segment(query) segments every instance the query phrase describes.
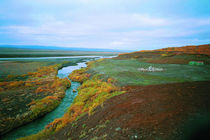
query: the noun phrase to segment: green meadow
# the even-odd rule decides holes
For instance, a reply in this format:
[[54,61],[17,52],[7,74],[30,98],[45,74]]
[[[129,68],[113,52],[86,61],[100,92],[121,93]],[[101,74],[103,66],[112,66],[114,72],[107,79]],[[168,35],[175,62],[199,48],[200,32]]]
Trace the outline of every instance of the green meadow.
[[69,59],[67,58],[63,58],[61,59],[43,59],[37,60],[29,59],[24,60],[4,61],[0,61],[0,81],[4,81],[4,78],[8,76],[9,75],[14,76],[26,74],[29,72],[34,72],[38,69],[42,67],[47,66],[59,64],[62,64],[62,66],[76,65],[76,63],[80,62],[85,58],[73,58]]
[[[106,78],[111,77],[117,80],[119,85],[151,85],[155,84],[174,83],[180,82],[195,81],[206,81],[210,79],[210,65],[196,66],[194,66],[186,64],[157,64],[147,63],[140,61],[136,59],[121,60],[119,59],[104,59],[104,60],[93,63],[90,70],[87,72],[92,73],[97,73],[103,75],[103,78]],[[140,68],[147,68],[151,66],[157,68],[163,68],[163,72],[144,72],[137,70]]]

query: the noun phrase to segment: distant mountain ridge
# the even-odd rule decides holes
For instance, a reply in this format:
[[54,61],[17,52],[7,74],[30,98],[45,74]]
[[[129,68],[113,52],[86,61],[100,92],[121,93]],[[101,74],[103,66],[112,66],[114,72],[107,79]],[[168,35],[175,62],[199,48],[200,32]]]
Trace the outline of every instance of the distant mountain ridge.
[[130,50],[124,50],[112,49],[96,48],[78,48],[74,47],[70,48],[64,47],[53,46],[49,46],[33,45],[0,45],[0,48],[9,48],[13,49],[11,48],[20,49],[25,49],[40,50],[49,50],[54,51],[52,50],[67,51],[83,51],[98,52],[133,52]]
[[172,47],[164,48],[156,50],[155,51],[171,52],[181,52],[191,54],[203,54],[210,55],[210,44],[205,44],[203,45],[194,45],[179,47]]

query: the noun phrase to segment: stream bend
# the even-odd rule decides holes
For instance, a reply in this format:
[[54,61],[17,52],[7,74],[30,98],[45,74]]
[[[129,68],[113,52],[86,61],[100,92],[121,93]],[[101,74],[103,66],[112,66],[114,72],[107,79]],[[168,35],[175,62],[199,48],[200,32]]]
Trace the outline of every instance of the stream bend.
[[[23,126],[19,127],[4,135],[2,139],[5,140],[17,140],[15,139],[38,133],[39,131],[43,130],[45,126],[54,120],[54,119],[59,118],[63,116],[65,112],[72,103],[77,95],[78,92],[77,91],[76,89],[80,86],[80,83],[76,82],[71,82],[71,87],[66,90],[66,94],[57,108],[51,112],[45,115],[45,116],[31,122]],[[73,71],[79,69],[83,67],[86,67],[86,62],[77,63],[77,65],[75,66],[71,66],[63,67],[63,68],[59,70],[57,75],[59,78],[63,78],[68,77],[69,74]],[[73,88],[74,90],[75,88],[76,92],[73,92]]]

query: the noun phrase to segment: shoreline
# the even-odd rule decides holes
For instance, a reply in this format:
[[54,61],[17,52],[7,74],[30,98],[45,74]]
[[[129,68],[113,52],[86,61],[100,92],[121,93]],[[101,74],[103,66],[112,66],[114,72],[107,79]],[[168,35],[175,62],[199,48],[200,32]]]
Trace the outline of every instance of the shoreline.
[[[97,75],[92,75],[93,77],[88,76],[85,70],[92,64],[89,63],[93,63],[96,61],[90,61],[87,66],[86,68],[82,68],[74,71],[69,75],[69,77],[73,82],[77,82],[81,83],[80,87],[78,89],[78,94],[74,100],[74,102],[68,107],[68,111],[64,114],[64,116],[55,120],[51,123],[47,125],[45,129],[36,134],[22,138],[18,139],[21,140],[26,140],[31,138],[34,139],[42,139],[46,138],[41,136],[45,135],[48,136],[49,134],[53,132],[53,133],[56,132],[61,129],[69,123],[73,122],[81,117],[86,114],[87,114],[91,115],[96,107],[97,107],[103,104],[106,100],[110,98],[125,93],[121,89],[121,88],[113,86],[114,79],[111,79],[111,78],[104,82],[97,78]],[[91,91],[92,86],[96,86],[95,89],[99,88],[100,93],[92,94]],[[82,90],[90,90],[90,95],[84,95]],[[92,96],[96,96],[96,100],[95,99],[91,100],[82,99],[85,98],[94,97]],[[74,75],[77,77],[80,76],[79,80],[74,78],[74,76],[72,78],[71,75]],[[101,102],[96,102],[97,99]],[[107,93],[104,95],[103,91]],[[102,88],[102,85],[106,87]],[[84,78],[84,77],[88,77],[89,78]],[[85,108],[85,104],[88,106],[86,106]],[[89,104],[90,103],[91,105],[88,105]],[[94,84],[96,85],[91,85]],[[90,97],[85,97],[88,96]],[[74,112],[73,114],[71,113]],[[86,100],[86,104],[85,101]]]
[[[70,75],[68,74],[66,75],[66,72],[65,72],[66,71],[62,72],[63,67],[64,68],[72,67],[73,69],[77,69],[78,66],[78,68],[83,67],[85,67],[85,65],[81,65],[81,64],[85,64],[87,62],[82,59],[81,61],[74,64],[69,65],[68,62],[66,66],[66,63],[63,63],[56,66],[57,67],[57,71],[56,73],[57,77],[62,78],[59,80],[64,79],[66,79],[64,78],[68,76],[67,75]],[[23,124],[23,125],[16,127],[17,128],[18,128],[24,125],[25,124],[27,125],[28,124],[30,125],[31,122],[34,123],[34,121],[38,120],[44,116],[49,116],[50,113],[59,108],[56,108],[65,101],[63,101],[64,96],[66,97],[68,97],[64,95],[67,94],[68,91],[69,93],[70,87],[67,87],[65,91],[65,94],[61,94],[63,95],[58,97],[59,98],[59,102],[57,103],[56,104],[56,105],[52,107],[52,105],[45,106],[46,109],[51,108],[51,110],[50,110],[47,112],[46,112],[35,119],[31,120],[29,120],[31,121]],[[71,86],[72,88],[74,87],[74,83],[76,82],[71,82]],[[14,128],[11,132],[16,129]],[[65,73],[65,75],[62,75],[63,72],[64,74]],[[73,93],[73,89],[70,89],[72,90],[71,93],[72,91]],[[88,60],[91,58],[87,58]],[[5,134],[5,135],[6,136],[8,133]],[[49,121],[47,124],[50,123]],[[4,138],[4,134],[3,137],[1,138]],[[74,94],[76,94],[75,91]],[[54,101],[57,102],[57,100]],[[52,122],[54,120],[53,118]],[[57,93],[56,96],[58,95]]]
[[[61,102],[65,95],[65,93],[66,89],[70,88],[71,84],[71,82],[65,81],[68,79],[64,79],[56,78],[51,82],[56,82],[56,80],[59,80],[63,82],[67,82],[68,83],[64,84],[60,92],[59,90],[54,93],[51,95],[45,97],[38,101],[36,102],[38,103],[32,103],[34,104],[30,105],[29,110],[21,114],[18,114],[16,115],[11,123],[14,125],[10,126],[8,127],[10,128],[5,128],[5,130],[2,130],[1,133],[1,137],[2,137],[11,131],[12,131],[20,127],[28,124],[33,121],[38,119],[44,116],[50,112],[52,112]],[[47,104],[43,107],[40,108],[38,104],[46,100],[47,102]],[[58,68],[55,73],[57,76],[58,70]],[[50,97],[55,97],[55,99],[52,98],[52,100]],[[43,86],[44,85],[40,85],[39,87]],[[55,67],[57,67],[56,65]],[[49,97],[49,100],[48,98]]]

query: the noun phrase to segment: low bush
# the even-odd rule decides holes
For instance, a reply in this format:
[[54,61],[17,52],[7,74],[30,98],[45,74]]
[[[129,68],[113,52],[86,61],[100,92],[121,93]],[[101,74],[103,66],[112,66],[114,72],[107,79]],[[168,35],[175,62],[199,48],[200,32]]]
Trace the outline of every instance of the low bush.
[[[82,84],[78,89],[78,96],[77,96],[72,104],[62,118],[57,119],[52,122],[52,123],[48,124],[44,130],[36,134],[21,139],[21,140],[32,139],[36,140],[39,139],[44,139],[50,134],[52,134],[57,131],[64,127],[67,124],[74,121],[78,119],[85,114],[87,114],[91,115],[94,113],[94,109],[98,106],[102,106],[105,101],[110,98],[117,95],[124,93],[120,88],[115,86],[114,84],[116,80],[112,78],[108,78],[107,81],[102,81],[104,80],[100,79],[101,76],[97,74],[96,75],[91,77],[91,75],[87,73],[88,68],[82,68],[82,69],[74,71],[69,75],[69,78],[73,81],[81,82]],[[43,101],[46,102],[44,98],[42,101],[38,101],[42,103],[37,103],[37,107],[39,108],[44,105]],[[56,85],[60,85],[58,81],[57,81],[51,85],[52,88],[56,88]],[[52,100],[54,100],[54,97],[46,97],[47,103],[48,103]]]
[[11,81],[13,82],[9,82],[9,85],[8,83],[7,88],[10,88],[8,89],[12,88],[16,88],[22,86],[24,86],[24,81]]
[[[3,109],[12,108],[10,107],[14,102],[18,106],[13,108],[20,108],[21,112],[15,110],[14,112],[10,113],[11,111],[4,113],[0,119],[0,121],[2,124],[0,128],[0,135],[7,132],[16,127],[20,126],[46,114],[54,109],[58,106],[65,94],[66,89],[71,86],[71,81],[67,78],[61,79],[56,76],[59,65],[52,65],[54,66],[49,66],[41,68],[36,72],[30,72],[23,76],[27,77],[24,79],[20,79],[18,75],[16,78],[6,82],[0,82],[0,92],[3,97],[9,97],[9,101],[7,98],[2,98],[1,102],[4,107]],[[16,96],[6,95],[15,92]],[[4,120],[10,117],[10,121],[6,121]],[[15,99],[18,95],[19,98]],[[14,78],[11,75],[10,77]],[[18,114],[18,118],[16,118]],[[26,98],[26,100],[23,99]]]
[[36,91],[37,94],[48,92],[52,93],[54,95],[48,96],[40,100],[34,100],[28,105],[32,105],[30,107],[30,109],[34,114],[35,115],[40,114],[42,112],[49,112],[53,109],[59,104],[61,100],[65,95],[66,88],[70,87],[71,86],[71,82],[67,78],[61,79],[60,79],[56,77],[51,85],[49,84],[44,85],[37,88]]
[[125,93],[122,91],[117,87],[110,83],[113,79],[109,79],[109,82],[106,82],[103,81],[94,77],[90,80],[83,81],[83,84],[79,87],[78,91],[78,95],[71,106],[68,110],[63,117],[58,120],[56,120],[48,125],[47,127],[46,125],[46,129],[50,129],[53,131],[57,131],[68,123],[73,121],[79,118],[82,114],[87,113],[90,115],[94,112],[94,109],[98,106],[103,104],[103,102],[112,97],[120,94]]
[[78,82],[82,82],[86,80],[88,80],[88,79],[90,76],[90,74],[84,72],[88,69],[86,68],[81,68],[83,69],[76,70],[72,72],[69,76],[69,78],[73,81]]

